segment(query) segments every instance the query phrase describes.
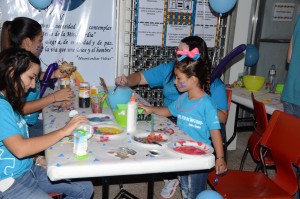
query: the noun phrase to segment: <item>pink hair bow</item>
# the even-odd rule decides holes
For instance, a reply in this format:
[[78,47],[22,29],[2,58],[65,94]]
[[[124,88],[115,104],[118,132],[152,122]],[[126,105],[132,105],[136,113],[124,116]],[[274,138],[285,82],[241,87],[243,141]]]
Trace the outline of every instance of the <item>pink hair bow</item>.
[[200,58],[200,54],[198,48],[194,48],[194,49],[190,51],[186,49],[185,49],[181,51],[177,51],[177,55],[181,55],[182,56],[178,58],[178,61],[182,61],[184,58],[189,57],[193,59],[194,60],[196,60]]

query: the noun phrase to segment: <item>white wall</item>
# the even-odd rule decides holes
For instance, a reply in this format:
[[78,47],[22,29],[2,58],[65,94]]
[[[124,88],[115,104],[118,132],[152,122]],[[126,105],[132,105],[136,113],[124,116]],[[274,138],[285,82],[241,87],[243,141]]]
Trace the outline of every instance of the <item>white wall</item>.
[[[233,44],[233,48],[234,48],[241,44],[247,44],[248,36],[249,25],[251,10],[252,0],[238,0],[238,4],[236,8],[237,9],[237,13],[235,29]],[[234,64],[228,69],[229,71],[229,82],[227,83],[231,84],[238,79],[239,74],[244,72],[244,59],[241,59],[240,61]]]
[[[249,26],[251,10],[252,0],[238,0],[238,4],[236,8],[237,10],[237,14],[235,28],[233,43],[233,48],[241,44],[247,44],[248,38]],[[244,72],[244,58],[234,64],[228,69],[227,74],[229,71],[229,82],[227,83],[231,84],[238,79],[239,74]],[[234,129],[234,124],[236,108],[236,104],[232,103],[231,104],[228,119],[226,126],[226,130],[227,138],[228,139],[232,136]],[[235,150],[236,148],[237,136],[227,148],[229,150]]]

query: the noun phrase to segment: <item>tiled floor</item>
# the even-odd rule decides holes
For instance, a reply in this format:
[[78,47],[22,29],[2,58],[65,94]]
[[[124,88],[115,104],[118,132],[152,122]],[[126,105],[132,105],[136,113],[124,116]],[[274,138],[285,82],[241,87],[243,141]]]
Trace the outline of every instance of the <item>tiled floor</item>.
[[[138,199],[147,199],[147,184],[146,182],[149,176],[125,176],[123,177],[116,177],[112,178],[110,183],[109,190],[110,190],[109,195],[109,199],[114,199],[120,191],[119,183],[123,184],[124,189],[135,195]],[[238,138],[237,143],[237,150],[232,151],[228,151],[228,169],[239,169],[240,161],[247,143],[248,138],[251,132],[239,132],[237,138]],[[160,194],[162,188],[164,184],[163,179],[163,175],[156,174],[155,178],[154,191],[154,199],[161,199]],[[94,182],[94,199],[102,199],[102,193],[101,178],[97,178]],[[252,160],[251,156],[249,154],[244,165],[244,170],[253,171],[256,165]],[[178,185],[176,192],[172,198],[175,199],[181,199],[180,191]]]

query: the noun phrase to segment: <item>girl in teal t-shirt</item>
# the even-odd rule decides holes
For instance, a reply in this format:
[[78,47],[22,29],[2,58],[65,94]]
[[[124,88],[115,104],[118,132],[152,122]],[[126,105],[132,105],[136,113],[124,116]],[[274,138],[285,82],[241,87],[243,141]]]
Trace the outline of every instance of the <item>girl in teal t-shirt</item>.
[[[216,153],[216,163],[215,163],[217,174],[221,174],[227,171],[227,167],[224,158],[224,154],[221,134],[220,133],[220,125],[217,113],[217,109],[215,103],[208,94],[210,94],[210,68],[208,63],[199,58],[201,57],[201,52],[196,48],[190,51],[187,48],[177,52],[182,57],[179,57],[174,69],[175,76],[176,78],[175,83],[178,90],[183,93],[178,99],[167,107],[159,107],[147,106],[140,104],[139,106],[143,108],[148,115],[152,113],[164,116],[170,116],[172,115],[178,118],[177,126],[195,140],[210,144],[209,138],[211,137]],[[196,198],[201,191],[205,190],[208,176],[208,170],[201,170],[199,171],[187,172],[179,176],[181,191],[184,199],[192,198]]]
[[79,124],[88,122],[85,116],[79,115],[72,118],[66,126],[44,135],[33,138],[29,138],[27,125],[22,115],[23,107],[25,103],[24,99],[27,91],[35,87],[35,80],[40,71],[40,60],[30,52],[24,49],[18,48],[10,48],[0,53],[0,139],[0,197],[4,199],[19,199],[28,198],[49,199],[48,193],[55,192],[62,193],[68,198],[89,199],[93,192],[93,186],[91,182],[87,181],[69,181],[51,182],[47,176],[47,170],[43,167],[44,165],[33,164],[33,160],[32,156],[45,150],[56,143],[63,138],[67,136],[72,135],[74,130]]

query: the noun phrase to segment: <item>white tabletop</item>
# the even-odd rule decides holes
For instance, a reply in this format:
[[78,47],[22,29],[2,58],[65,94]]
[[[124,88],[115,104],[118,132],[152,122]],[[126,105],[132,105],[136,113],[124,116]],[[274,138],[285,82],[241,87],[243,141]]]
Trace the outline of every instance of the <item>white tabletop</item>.
[[[94,136],[88,141],[88,157],[82,160],[78,160],[73,153],[73,139],[65,138],[45,151],[47,162],[47,171],[49,178],[53,181],[63,179],[91,177],[117,176],[122,175],[144,174],[183,171],[209,169],[213,167],[215,163],[215,158],[213,154],[197,155],[188,155],[175,152],[171,146],[174,142],[182,139],[187,140],[191,140],[191,138],[180,130],[171,122],[166,118],[156,115],[154,116],[155,126],[154,130],[161,129],[173,129],[175,133],[169,136],[168,142],[162,146],[150,144],[143,144],[133,140],[132,136],[137,133],[143,133],[150,132],[151,128],[150,122],[144,121],[139,121],[137,130],[133,133],[127,133],[125,127],[122,134],[109,137],[105,135],[101,138]],[[43,109],[44,131],[48,133],[64,126],[69,119],[69,110],[53,111],[53,104]],[[113,150],[117,150],[121,147],[126,147],[137,152],[135,155],[129,155],[128,158],[121,158],[108,152]],[[74,103],[75,109],[82,114],[91,114],[91,108],[78,108],[78,98]],[[149,150],[157,150],[160,155],[158,156],[149,155]],[[103,113],[113,115],[110,108],[104,108]],[[115,120],[104,123],[108,124],[117,125]],[[144,101],[140,97],[136,95],[137,100]]]
[[[280,100],[281,95],[277,93],[270,93],[267,91],[263,89],[259,90],[261,91],[257,91],[253,92],[255,99],[264,103],[266,108],[266,113],[271,114],[276,110],[283,110],[283,105],[281,101]],[[245,106],[249,108],[253,109],[253,106],[251,96],[251,92],[244,88],[240,88],[236,87],[231,89],[232,91],[232,102]]]
[[[232,101],[226,126],[226,131],[227,139],[231,138],[234,133],[235,120],[236,116],[236,110],[239,105],[240,105],[253,109],[253,105],[251,97],[251,92],[244,88],[234,87],[236,88],[231,88],[232,92]],[[253,93],[255,97],[258,101],[264,102],[266,110],[267,113],[271,115],[275,110],[283,110],[283,105],[280,100],[281,95],[277,93],[270,93],[263,88],[259,91],[253,92]],[[235,150],[236,148],[236,139],[237,141],[236,137],[227,148],[229,150]]]

